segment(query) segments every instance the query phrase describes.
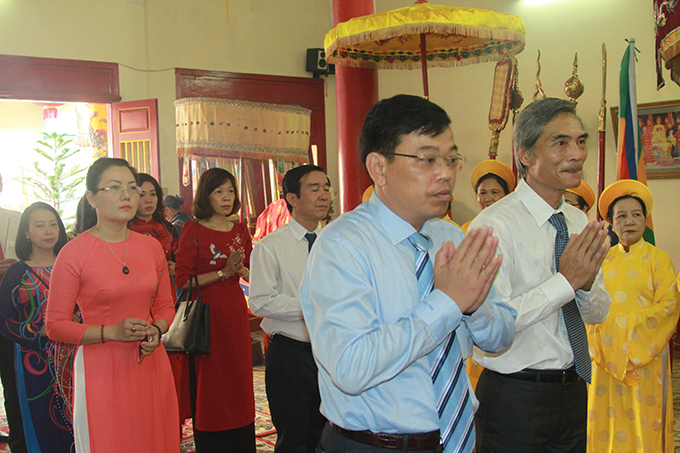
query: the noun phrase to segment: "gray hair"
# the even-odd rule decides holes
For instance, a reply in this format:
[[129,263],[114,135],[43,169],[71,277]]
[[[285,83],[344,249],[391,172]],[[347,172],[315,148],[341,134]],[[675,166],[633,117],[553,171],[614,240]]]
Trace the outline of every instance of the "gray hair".
[[582,120],[576,114],[575,106],[570,101],[556,98],[547,98],[537,100],[528,105],[519,115],[513,131],[513,142],[516,149],[515,158],[519,178],[526,179],[527,168],[521,161],[519,157],[519,150],[523,150],[528,157],[532,156],[535,150],[535,146],[538,139],[542,136],[544,127],[560,114],[567,113],[574,114],[583,126]]

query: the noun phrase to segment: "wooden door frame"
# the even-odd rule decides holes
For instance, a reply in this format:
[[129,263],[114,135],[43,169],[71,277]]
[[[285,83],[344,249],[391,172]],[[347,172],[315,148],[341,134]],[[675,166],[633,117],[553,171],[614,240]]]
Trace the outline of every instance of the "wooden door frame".
[[75,102],[82,102],[104,104],[121,101],[120,90],[118,64],[102,62],[31,57],[7,55],[0,55],[0,98],[22,100]]

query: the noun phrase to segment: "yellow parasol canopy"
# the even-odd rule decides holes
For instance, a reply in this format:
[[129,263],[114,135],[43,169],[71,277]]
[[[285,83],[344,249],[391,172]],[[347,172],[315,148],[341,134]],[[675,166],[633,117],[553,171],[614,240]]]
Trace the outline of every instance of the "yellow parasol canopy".
[[[522,51],[525,45],[525,25],[518,16],[479,9],[444,6],[418,2],[412,6],[355,18],[339,24],[326,34],[324,45],[329,63],[355,67],[374,68],[414,69],[422,68],[422,54],[424,49],[428,67],[448,67],[503,60]],[[420,47],[423,40],[426,48]]]

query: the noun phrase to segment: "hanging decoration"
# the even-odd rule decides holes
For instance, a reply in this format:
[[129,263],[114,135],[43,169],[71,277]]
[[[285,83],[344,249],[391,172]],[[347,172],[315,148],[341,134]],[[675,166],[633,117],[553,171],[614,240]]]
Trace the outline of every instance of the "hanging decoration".
[[655,28],[656,54],[657,84],[657,90],[662,88],[665,84],[662,71],[662,59],[665,63],[665,67],[671,71],[671,78],[676,84],[680,85],[680,5],[678,0],[653,0]]
[[208,156],[226,158],[243,158],[263,160],[282,158],[287,161],[304,163],[308,162],[311,111],[298,106],[282,105],[212,98],[184,98],[174,102],[176,110],[176,130],[177,150],[178,156]]
[[100,157],[104,157],[108,155],[107,133],[108,129],[107,118],[107,104],[89,104],[90,114],[90,119],[88,127],[88,134],[93,150],[93,157],[96,159]]
[[494,83],[492,91],[491,102],[489,113],[489,127],[492,132],[492,136],[488,153],[490,159],[496,159],[499,142],[500,133],[505,128],[510,111],[513,106],[513,95],[519,92],[517,88],[517,60],[513,57],[497,63],[494,74]]

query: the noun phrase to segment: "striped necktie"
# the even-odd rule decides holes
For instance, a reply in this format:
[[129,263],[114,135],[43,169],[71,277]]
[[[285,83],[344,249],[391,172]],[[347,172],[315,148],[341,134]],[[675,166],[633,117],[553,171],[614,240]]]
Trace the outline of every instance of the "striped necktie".
[[[575,299],[562,306],[562,312],[567,331],[569,341],[574,357],[576,372],[583,380],[589,383],[591,382],[591,362],[588,347],[587,332]],[[556,228],[557,232],[555,240],[555,260],[556,272],[559,272],[559,261],[569,238],[566,222],[562,211],[554,214],[550,217],[549,222]]]
[[[441,441],[445,453],[471,452],[475,442],[474,423],[474,414],[468,386],[465,365],[456,336],[454,331],[437,347],[428,356],[440,423]],[[433,267],[428,255],[429,239],[425,234],[414,233],[408,239],[416,251],[416,276],[418,280],[418,289],[421,302],[430,293],[433,287]]]

